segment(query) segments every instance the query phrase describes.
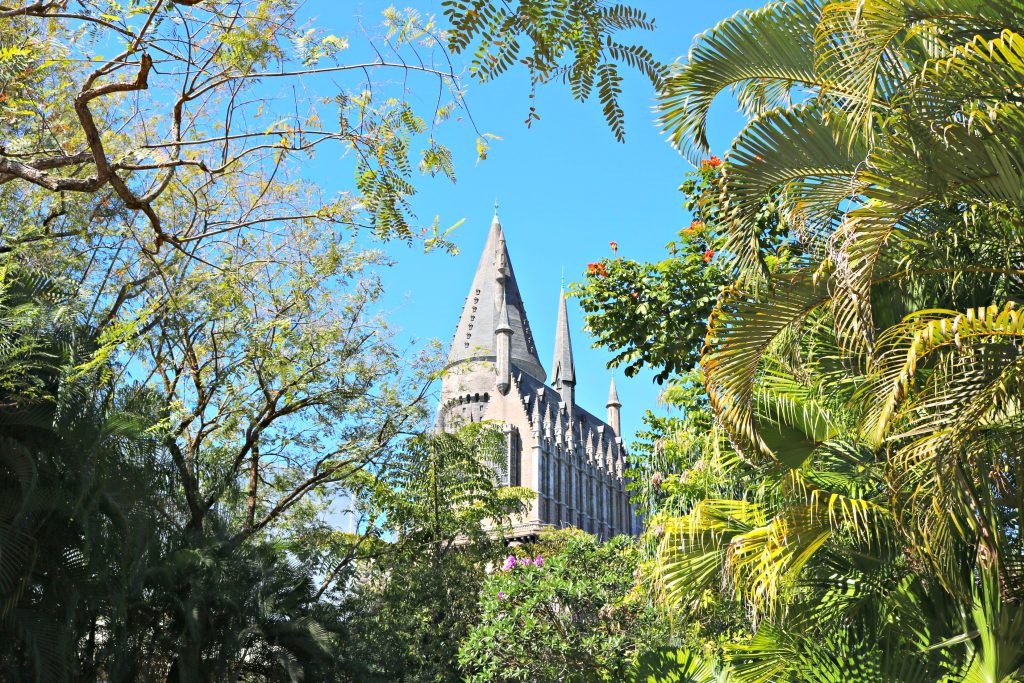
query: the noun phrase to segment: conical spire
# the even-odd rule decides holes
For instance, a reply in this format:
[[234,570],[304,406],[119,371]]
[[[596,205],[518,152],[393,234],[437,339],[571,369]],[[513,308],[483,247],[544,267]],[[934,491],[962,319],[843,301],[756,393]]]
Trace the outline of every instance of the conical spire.
[[[516,279],[509,257],[501,224],[495,214],[452,344],[447,363],[448,367],[464,362],[493,360],[496,352],[496,333],[504,321],[512,329],[511,359],[514,366],[542,382],[546,381],[546,374],[539,360]],[[505,321],[501,320],[501,309],[505,307]]]
[[612,377],[610,385],[608,400],[606,405],[607,409],[607,422],[611,426],[617,437],[621,437],[621,414],[620,416],[621,403],[618,397],[614,377]]
[[562,383],[575,384],[575,372],[568,321],[565,293],[563,289],[560,293],[559,308],[556,329],[555,349],[552,370],[552,376],[555,387],[559,388]]
[[621,403],[617,394],[617,391],[614,379],[614,377],[612,377],[610,384],[609,394],[606,406],[614,406],[621,407]]

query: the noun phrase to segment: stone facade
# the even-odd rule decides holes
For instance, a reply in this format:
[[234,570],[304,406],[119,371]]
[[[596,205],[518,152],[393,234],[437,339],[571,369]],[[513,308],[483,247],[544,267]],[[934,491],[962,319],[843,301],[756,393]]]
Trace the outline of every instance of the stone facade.
[[577,527],[605,539],[618,534],[636,534],[638,524],[624,487],[625,450],[619,431],[620,403],[612,380],[607,405],[607,423],[575,404],[576,381],[564,294],[560,295],[551,385],[540,363],[499,220],[495,217],[453,340],[442,383],[439,427],[446,430],[467,422],[490,420],[501,423],[508,438],[505,484],[529,487],[538,494],[531,510],[514,524],[513,538],[522,539],[535,536],[544,527]]

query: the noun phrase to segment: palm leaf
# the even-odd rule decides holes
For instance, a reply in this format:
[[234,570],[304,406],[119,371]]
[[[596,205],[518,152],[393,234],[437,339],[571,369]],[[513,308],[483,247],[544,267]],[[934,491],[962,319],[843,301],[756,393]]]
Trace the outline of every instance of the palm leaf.
[[710,401],[738,452],[750,458],[760,454],[774,457],[771,450],[757,433],[754,422],[753,401],[757,373],[763,357],[772,342],[792,326],[801,324],[810,314],[830,302],[831,296],[822,278],[816,278],[813,273],[802,271],[793,276],[775,281],[775,288],[769,295],[753,296],[735,288],[725,292],[709,320],[708,336],[701,362]]
[[729,201],[729,250],[737,256],[739,269],[747,274],[759,269],[761,245],[754,217],[763,198],[784,189],[790,210],[789,218],[809,235],[822,233],[840,204],[861,194],[855,172],[868,152],[862,138],[849,136],[826,117],[817,103],[786,109],[777,109],[755,119],[738,135],[728,155],[724,189]]
[[879,341],[879,356],[863,392],[871,396],[864,400],[869,407],[862,432],[869,443],[879,444],[890,429],[890,423],[899,405],[908,394],[918,366],[930,355],[944,348],[1002,338],[1013,339],[1024,336],[1024,317],[1011,304],[1003,307],[993,306],[969,310],[963,313],[952,311],[922,311],[908,318],[904,323],[889,329]]
[[854,124],[868,130],[872,103],[878,100],[888,101],[914,73],[914,63],[922,57],[938,56],[949,51],[948,45],[958,45],[973,37],[980,28],[987,27],[993,31],[1016,25],[1022,7],[1017,0],[917,0],[910,2],[895,0],[850,0],[829,3],[822,13],[815,37],[817,65],[825,83],[841,83],[848,98],[846,107]]
[[697,38],[685,64],[677,66],[665,82],[660,95],[660,121],[674,146],[679,149],[693,162],[708,153],[707,118],[712,102],[726,88],[737,86],[742,105],[748,113],[758,114],[788,103],[791,88],[798,84],[816,86],[819,78],[815,72],[811,32],[818,20],[822,0],[798,0],[794,2],[776,2],[757,10],[745,10],[723,21]]

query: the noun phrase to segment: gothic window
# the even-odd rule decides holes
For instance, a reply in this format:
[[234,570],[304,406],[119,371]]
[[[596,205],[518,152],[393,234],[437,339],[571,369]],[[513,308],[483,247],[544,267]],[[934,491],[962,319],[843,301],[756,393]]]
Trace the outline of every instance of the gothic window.
[[516,486],[521,486],[521,456],[522,446],[518,431],[513,427],[509,427],[507,438],[506,475],[503,481],[503,485]]

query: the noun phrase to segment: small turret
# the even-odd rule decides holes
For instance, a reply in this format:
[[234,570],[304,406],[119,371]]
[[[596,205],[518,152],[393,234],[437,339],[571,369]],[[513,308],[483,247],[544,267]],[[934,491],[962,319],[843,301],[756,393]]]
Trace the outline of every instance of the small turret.
[[612,377],[607,404],[607,421],[614,431],[616,436],[621,438],[620,415],[621,403],[618,397],[614,379]]
[[567,314],[565,293],[563,289],[560,293],[559,308],[556,329],[555,349],[552,372],[553,379],[552,384],[561,396],[563,403],[567,406],[569,422],[572,423],[572,414],[575,404],[574,396],[575,378],[575,372]]
[[509,320],[506,302],[502,301],[499,312],[498,323],[495,329],[495,335],[497,382],[498,391],[503,395],[507,394],[511,385],[511,340],[514,332]]

